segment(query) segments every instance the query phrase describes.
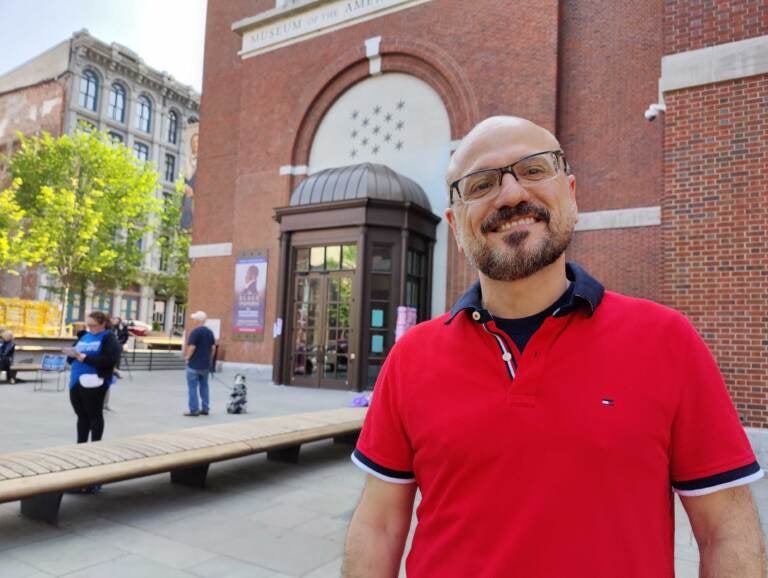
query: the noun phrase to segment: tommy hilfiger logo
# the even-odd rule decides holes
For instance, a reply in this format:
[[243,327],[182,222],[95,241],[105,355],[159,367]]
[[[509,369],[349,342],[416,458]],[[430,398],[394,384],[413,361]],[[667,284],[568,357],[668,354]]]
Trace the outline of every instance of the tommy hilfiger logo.
[[604,406],[610,407],[614,406],[614,400],[610,399],[603,399],[600,403]]

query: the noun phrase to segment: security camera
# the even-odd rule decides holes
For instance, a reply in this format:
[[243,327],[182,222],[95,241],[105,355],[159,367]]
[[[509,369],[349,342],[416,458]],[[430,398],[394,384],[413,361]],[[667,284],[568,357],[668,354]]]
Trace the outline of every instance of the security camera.
[[649,106],[645,113],[644,112],[645,119],[651,122],[657,118],[659,114],[666,111],[666,105],[656,103]]

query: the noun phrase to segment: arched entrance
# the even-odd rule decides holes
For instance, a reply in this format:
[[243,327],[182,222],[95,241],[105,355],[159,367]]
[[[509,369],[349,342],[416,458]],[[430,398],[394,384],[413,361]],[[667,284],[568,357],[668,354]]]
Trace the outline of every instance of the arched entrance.
[[[387,72],[379,75],[369,77],[349,87],[324,112],[322,119],[313,135],[307,161],[310,173],[350,164],[367,162],[384,165],[416,182],[425,192],[432,211],[440,216],[448,206],[448,197],[444,181],[452,145],[450,119],[444,102],[436,90],[425,81],[412,75],[398,72]],[[430,317],[438,316],[446,312],[447,260],[450,238],[447,223],[440,223],[436,230]]]
[[275,351],[275,382],[295,385],[363,390],[372,387],[387,353],[394,343],[398,306],[414,307],[419,322],[430,317],[431,277],[435,230],[440,219],[432,213],[425,193],[415,182],[383,165],[364,163],[358,165],[324,170],[310,176],[295,189],[288,207],[276,209],[275,216],[281,227],[281,260],[279,313],[284,328]]

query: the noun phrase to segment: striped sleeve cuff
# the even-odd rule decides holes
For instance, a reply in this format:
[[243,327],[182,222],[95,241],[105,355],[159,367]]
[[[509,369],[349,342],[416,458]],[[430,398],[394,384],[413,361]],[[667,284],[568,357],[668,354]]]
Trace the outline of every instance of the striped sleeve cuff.
[[415,483],[415,478],[414,473],[409,471],[400,471],[387,468],[376,463],[361,452],[356,448],[351,457],[353,463],[366,472],[378,478],[391,483],[404,484]]
[[757,461],[745,466],[711,476],[692,480],[682,481],[673,481],[672,486],[676,493],[682,496],[699,496],[709,494],[721,490],[751,483],[762,478],[764,474]]

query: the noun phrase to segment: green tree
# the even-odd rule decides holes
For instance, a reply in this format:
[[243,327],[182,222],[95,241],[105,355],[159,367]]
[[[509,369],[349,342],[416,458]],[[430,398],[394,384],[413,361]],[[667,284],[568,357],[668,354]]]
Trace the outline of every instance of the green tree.
[[140,244],[143,236],[157,227],[157,218],[151,217],[163,207],[155,195],[159,176],[149,163],[138,162],[126,147],[112,143],[106,133],[79,131],[56,138],[46,133],[31,138],[20,135],[21,147],[10,161],[8,169],[13,182],[0,196],[0,202],[14,208],[14,215],[0,224],[0,259],[4,256],[8,265],[23,266],[43,266],[55,279],[60,290],[65,311],[72,290],[91,282],[103,287],[135,282],[139,279],[143,258],[147,248]]
[[17,261],[17,256],[19,255],[24,234],[22,223],[24,216],[24,212],[16,201],[15,192],[21,184],[20,180],[15,179],[9,188],[0,192],[0,268],[14,272],[12,268]]
[[175,297],[177,301],[186,301],[188,287],[189,269],[189,250],[191,238],[190,231],[181,227],[183,195],[183,181],[178,181],[174,193],[165,193],[163,199],[163,207],[160,213],[160,221],[156,234],[156,241],[160,254],[160,263],[157,271],[147,272],[143,280],[144,284],[151,286],[157,295],[167,297]]

